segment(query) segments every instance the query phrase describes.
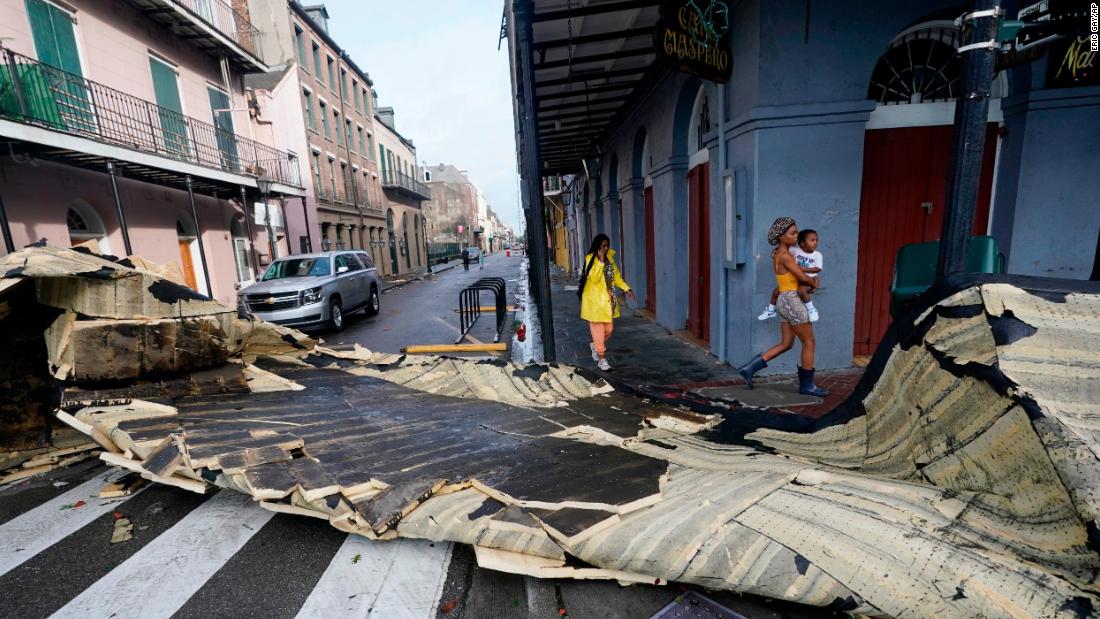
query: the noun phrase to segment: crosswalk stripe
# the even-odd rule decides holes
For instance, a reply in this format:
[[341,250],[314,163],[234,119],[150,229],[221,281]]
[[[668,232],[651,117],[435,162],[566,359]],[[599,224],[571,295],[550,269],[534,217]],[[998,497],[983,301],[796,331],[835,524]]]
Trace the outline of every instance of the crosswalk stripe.
[[262,509],[247,496],[231,492],[219,492],[63,607],[52,617],[106,617],[151,619],[170,616],[178,609],[273,516],[272,512]]
[[[0,576],[6,573],[105,513],[109,512],[124,499],[98,499],[98,493],[103,485],[121,477],[127,471],[109,470],[46,502],[0,525]],[[85,504],[79,507],[65,507],[77,504],[82,500]]]
[[373,542],[357,535],[349,535],[296,616],[300,619],[312,619],[322,617],[358,617],[373,616],[400,619],[419,619],[435,616],[450,561],[452,544],[403,539],[386,542]]

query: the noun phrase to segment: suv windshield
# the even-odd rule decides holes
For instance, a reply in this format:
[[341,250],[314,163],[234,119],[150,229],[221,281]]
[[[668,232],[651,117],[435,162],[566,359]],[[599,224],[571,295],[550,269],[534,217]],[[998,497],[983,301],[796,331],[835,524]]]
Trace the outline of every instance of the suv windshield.
[[311,257],[309,258],[294,258],[277,261],[270,265],[262,277],[262,281],[297,277],[316,276],[325,276],[330,275],[329,257]]

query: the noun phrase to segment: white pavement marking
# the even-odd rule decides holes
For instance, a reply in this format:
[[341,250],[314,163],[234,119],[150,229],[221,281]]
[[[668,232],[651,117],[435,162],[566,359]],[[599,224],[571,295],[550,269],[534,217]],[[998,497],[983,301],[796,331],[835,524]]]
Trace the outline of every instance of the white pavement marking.
[[362,617],[373,616],[400,619],[421,619],[435,616],[450,562],[452,544],[437,542],[433,548],[427,540],[372,541],[357,535],[349,535],[335,556],[297,615],[298,619],[310,619],[322,617]]
[[275,514],[262,508],[248,496],[224,490],[205,502],[60,609],[53,617],[103,617],[152,619],[171,616]]
[[[103,485],[123,476],[127,471],[111,469],[51,500],[12,519],[0,526],[0,575],[4,574],[111,510],[125,499],[99,499],[98,494]],[[84,500],[84,506],[73,508],[64,507],[75,504]]]

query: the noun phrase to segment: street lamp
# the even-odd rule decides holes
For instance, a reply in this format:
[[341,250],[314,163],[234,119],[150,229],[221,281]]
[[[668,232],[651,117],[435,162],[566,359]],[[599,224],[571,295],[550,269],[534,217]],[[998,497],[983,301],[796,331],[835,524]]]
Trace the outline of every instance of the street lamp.
[[276,256],[276,247],[273,229],[271,224],[270,211],[268,201],[271,188],[273,182],[265,171],[256,179],[257,187],[261,193],[265,211],[264,216],[264,220],[269,243],[270,258],[269,262],[273,262]]

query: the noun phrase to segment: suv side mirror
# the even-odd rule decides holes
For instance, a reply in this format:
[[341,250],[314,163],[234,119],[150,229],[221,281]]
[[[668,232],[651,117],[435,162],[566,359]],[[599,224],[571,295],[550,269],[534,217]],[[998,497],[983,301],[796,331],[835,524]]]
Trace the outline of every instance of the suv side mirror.
[[337,268],[337,273],[340,274],[344,273],[348,271],[349,271],[349,267],[345,266],[340,266],[338,267]]

